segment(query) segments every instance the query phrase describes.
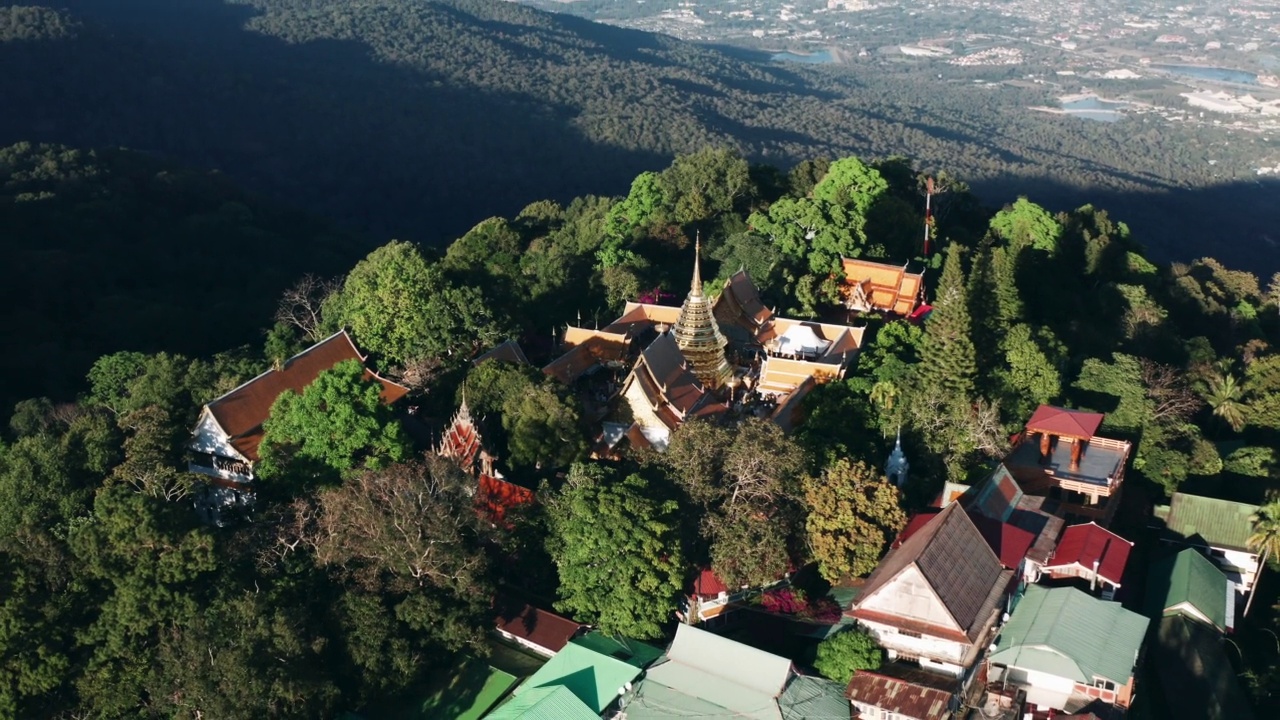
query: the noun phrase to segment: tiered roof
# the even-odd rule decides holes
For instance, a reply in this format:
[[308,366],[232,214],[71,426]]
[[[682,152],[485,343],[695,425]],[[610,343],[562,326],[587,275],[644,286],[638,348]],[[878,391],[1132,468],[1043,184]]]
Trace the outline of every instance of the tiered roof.
[[443,436],[438,451],[439,455],[455,460],[464,471],[470,474],[475,474],[477,457],[482,450],[480,434],[470,414],[465,396],[459,408]]
[[844,294],[847,306],[855,310],[888,312],[907,317],[915,310],[923,290],[923,273],[907,273],[905,265],[901,267],[859,259],[844,258],[842,262],[845,279]]
[[625,333],[610,332],[603,330],[592,330],[570,326],[566,330],[563,343],[569,349],[557,359],[543,368],[544,373],[557,379],[568,385],[598,365],[623,362],[627,357],[630,346],[630,337]]
[[680,351],[688,360],[699,380],[709,389],[718,389],[728,381],[732,373],[725,356],[727,341],[721,332],[712,311],[711,302],[704,296],[700,270],[700,242],[695,247],[695,260],[691,288],[681,308],[672,334]]
[[[281,368],[267,371],[207,404],[205,409],[228,437],[230,445],[247,460],[255,463],[259,458],[258,450],[263,436],[263,424],[269,416],[271,408],[277,398],[285,392],[300,393],[323,372],[344,361],[353,360],[363,365],[366,357],[359,352],[348,334],[343,329],[285,361]],[[381,386],[380,397],[385,404],[392,404],[408,393],[410,389],[382,377],[365,368],[364,379],[378,382]]]
[[726,281],[721,293],[714,304],[713,310],[718,321],[724,326],[734,325],[741,328],[754,337],[760,330],[774,315],[772,311],[765,307],[759,296],[758,289],[744,270],[739,270]]

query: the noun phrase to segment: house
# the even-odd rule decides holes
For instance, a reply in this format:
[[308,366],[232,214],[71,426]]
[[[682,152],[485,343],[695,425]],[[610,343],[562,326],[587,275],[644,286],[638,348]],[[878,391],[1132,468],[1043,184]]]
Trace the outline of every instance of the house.
[[1152,666],[1155,688],[1144,687],[1144,696],[1157,696],[1151,711],[1168,720],[1253,720],[1254,713],[1236,675],[1222,635],[1209,626],[1180,615],[1161,617],[1149,662]]
[[[1065,522],[1053,512],[1057,507],[1057,502],[1047,498],[1024,493],[1006,467],[1001,463],[987,479],[975,487],[965,490],[956,501],[975,518],[980,516],[1024,530],[1034,538],[1030,547],[1025,551],[1020,575],[1028,582],[1037,582],[1044,567],[1052,556]],[[960,490],[958,486],[950,490],[951,495]],[[986,531],[983,536],[989,536],[991,531]],[[979,524],[980,531],[985,527]]]
[[891,550],[872,573],[845,614],[867,629],[892,659],[914,660],[921,666],[960,678],[971,668],[988,643],[1009,591],[1013,572],[1005,568],[961,505],[952,504],[937,514],[898,547]]
[[905,317],[913,313],[922,299],[924,291],[923,273],[908,273],[905,264],[901,267],[859,259],[843,258],[844,283],[841,292],[846,309],[858,312],[883,312]]
[[1236,594],[1232,583],[1214,564],[1193,548],[1187,548],[1156,563],[1152,568],[1147,581],[1147,610],[1152,617],[1184,616],[1205,624],[1221,633],[1231,632],[1234,628]]
[[1073,712],[1097,700],[1127,708],[1133,696],[1134,678],[1149,620],[1143,616],[1125,609],[1118,603],[1097,599],[1077,589],[1068,587],[1052,588],[1030,585],[997,638],[994,651],[987,657],[989,680],[1025,688],[1027,702],[1041,708]]
[[825,678],[801,675],[794,675],[778,700],[783,720],[797,720],[844,719],[850,717],[850,704],[841,685]]
[[1155,519],[1163,521],[1162,541],[1176,545],[1188,545],[1200,549],[1224,572],[1240,593],[1247,593],[1251,591],[1259,570],[1260,562],[1259,554],[1249,547],[1248,539],[1252,533],[1252,518],[1259,506],[1175,492],[1168,506],[1158,506],[1155,510]]
[[1133,543],[1099,526],[1095,522],[1069,526],[1063,533],[1053,555],[1042,571],[1054,579],[1080,578],[1088,582],[1091,590],[1101,585],[1101,595],[1104,600],[1112,600],[1120,586]]
[[856,719],[876,720],[891,718],[895,720],[950,720],[960,705],[960,682],[956,679],[894,662],[876,672],[857,671],[846,688],[846,694],[853,706]]
[[779,701],[793,673],[792,661],[682,623],[663,658],[648,668],[643,679],[624,701],[626,720],[660,720],[695,717],[750,718],[760,720],[781,720],[783,716]]
[[[259,460],[259,448],[263,435],[263,426],[276,399],[284,392],[300,393],[323,372],[344,361],[352,360],[364,364],[366,356],[360,354],[346,331],[339,331],[287,360],[278,368],[271,369],[210,402],[203,408],[189,444],[191,456],[188,471],[206,476],[212,485],[240,492],[250,492],[249,485],[254,479],[254,466]],[[381,377],[366,368],[364,378],[382,385],[381,398],[385,404],[394,403],[409,392],[408,388]]]
[[540,688],[564,687],[597,716],[615,705],[648,664],[662,654],[657,648],[635,641],[620,641],[601,636],[597,631],[570,640],[540,668],[514,691],[516,698]]
[[692,370],[670,333],[663,333],[642,351],[631,372],[624,381],[621,393],[629,405],[634,421],[633,430],[627,434],[636,442],[635,434],[643,435],[643,442],[660,450],[665,449],[672,434],[679,425],[693,417],[715,414],[726,409],[723,404],[717,403]]
[[[969,513],[970,519],[978,529],[983,538],[1005,568],[1014,571],[1016,577],[1022,577],[1027,555],[1034,543],[1035,536],[1022,528],[974,513]],[[927,510],[912,516],[893,544],[892,548],[897,548],[931,521],[941,511]]]
[[574,695],[566,686],[547,686],[533,689],[518,696],[513,696],[495,710],[485,716],[485,720],[599,720],[600,716]]
[[1132,447],[1130,442],[1100,437],[1096,432],[1106,416],[1101,414],[1041,405],[1027,422],[1014,447],[1004,459],[1003,464],[1026,493],[1045,496],[1057,501],[1056,513],[1069,522],[1095,520],[1106,527],[1118,506],[1126,466]]
[[587,631],[587,626],[526,603],[500,598],[495,604],[496,617],[495,629],[499,636],[522,647],[549,658],[554,656],[568,644],[570,640]]

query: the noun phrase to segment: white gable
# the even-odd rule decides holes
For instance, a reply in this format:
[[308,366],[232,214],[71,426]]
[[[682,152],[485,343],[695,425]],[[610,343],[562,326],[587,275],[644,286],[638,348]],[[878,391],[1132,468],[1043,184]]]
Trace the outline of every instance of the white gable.
[[189,447],[196,452],[209,453],[225,457],[236,458],[249,461],[231,445],[227,434],[220,425],[206,406],[202,411],[199,421],[193,433],[192,441]]
[[912,563],[870,595],[858,601],[858,608],[952,629],[964,634],[964,629],[960,628],[937,595],[916,566]]

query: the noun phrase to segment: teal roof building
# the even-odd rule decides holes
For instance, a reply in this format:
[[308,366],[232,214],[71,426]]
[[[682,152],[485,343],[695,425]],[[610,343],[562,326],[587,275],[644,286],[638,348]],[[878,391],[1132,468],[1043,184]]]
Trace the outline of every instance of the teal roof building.
[[1148,582],[1147,606],[1149,614],[1155,617],[1182,615],[1205,624],[1224,633],[1234,628],[1235,592],[1227,577],[1209,560],[1194,548],[1186,548],[1175,555],[1158,562],[1152,569]]

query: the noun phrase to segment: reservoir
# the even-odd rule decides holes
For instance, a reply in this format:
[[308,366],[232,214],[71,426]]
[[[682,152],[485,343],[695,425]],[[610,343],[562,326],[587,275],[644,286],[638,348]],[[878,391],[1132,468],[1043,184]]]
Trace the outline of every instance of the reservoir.
[[1204,80],[1253,85],[1258,84],[1256,75],[1248,72],[1224,68],[1190,65],[1162,64],[1153,64],[1151,67],[1173,73]]
[[1130,105],[1125,102],[1104,100],[1094,96],[1065,98],[1061,103],[1062,110],[1071,116],[1089,120],[1104,122],[1114,122],[1123,118],[1122,110]]
[[811,64],[828,64],[836,62],[831,50],[822,50],[816,52],[803,54],[790,52],[783,52],[777,53],[771,56],[771,60],[775,61],[792,62],[797,62]]

